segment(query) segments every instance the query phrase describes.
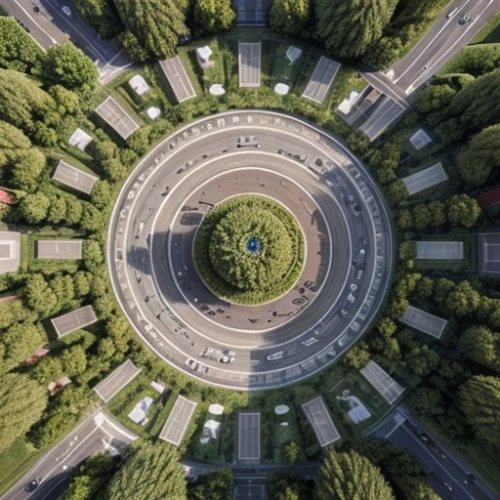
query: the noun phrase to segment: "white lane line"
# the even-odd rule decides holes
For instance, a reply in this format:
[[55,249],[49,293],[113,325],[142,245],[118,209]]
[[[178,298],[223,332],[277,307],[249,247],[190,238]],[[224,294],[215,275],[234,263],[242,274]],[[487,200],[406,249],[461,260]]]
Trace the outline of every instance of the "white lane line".
[[[38,28],[51,40],[53,44],[57,44],[57,41],[39,25],[37,22],[30,14],[21,4],[18,0],[14,0],[14,1],[22,10],[27,16],[27,17],[31,19]],[[37,43],[41,46],[36,40],[35,38],[36,43]]]
[[416,78],[409,87],[414,87],[416,83],[423,77],[427,75],[432,74],[431,72],[432,68],[436,67],[443,58],[446,57],[449,52],[453,50],[463,37],[467,35],[467,33],[474,25],[479,18],[494,0],[489,0],[488,4],[484,8],[472,21],[462,34],[449,49],[444,52],[438,59],[429,66],[427,70]]
[[[412,59],[412,63],[408,67],[398,78],[394,80],[394,83],[397,83],[416,63],[425,53],[427,50],[448,26],[452,22],[456,22],[455,15],[446,21],[443,27],[421,51],[417,56]],[[461,11],[467,4],[471,0],[466,0],[460,8]]]

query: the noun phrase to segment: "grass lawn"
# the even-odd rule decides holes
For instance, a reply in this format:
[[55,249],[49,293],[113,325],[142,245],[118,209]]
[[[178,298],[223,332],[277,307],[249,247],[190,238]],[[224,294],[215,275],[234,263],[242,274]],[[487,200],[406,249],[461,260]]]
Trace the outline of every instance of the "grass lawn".
[[41,452],[36,450],[26,442],[24,438],[18,438],[9,448],[0,454],[0,495],[16,483],[28,469],[40,457]]
[[[346,376],[337,384],[325,391],[323,394],[325,401],[331,412],[334,423],[343,439],[356,438],[377,422],[390,410],[391,406],[368,382],[358,371],[353,371]],[[369,418],[357,424],[352,421],[347,414],[350,408],[349,404],[345,401],[338,399],[346,389],[350,395],[358,397],[371,414]]]
[[[213,415],[206,411],[201,414],[199,421],[199,424],[194,432],[188,449],[188,453],[193,459],[213,463],[231,461],[226,459],[223,449],[222,443],[223,443],[222,437],[224,434],[226,423],[226,415]],[[221,423],[218,439],[212,439],[207,443],[204,444],[199,441],[202,435],[204,423],[209,420],[213,420]],[[227,425],[229,425],[230,418],[229,417]]]
[[473,39],[469,44],[496,43],[500,43],[500,10],[490,21]]

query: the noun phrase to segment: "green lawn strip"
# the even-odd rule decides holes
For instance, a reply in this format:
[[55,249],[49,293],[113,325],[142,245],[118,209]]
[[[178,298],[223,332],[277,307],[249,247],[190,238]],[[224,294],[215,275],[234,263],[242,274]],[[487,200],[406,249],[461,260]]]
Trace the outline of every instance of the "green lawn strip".
[[22,437],[13,442],[11,446],[0,454],[0,496],[16,483],[39,458],[42,454],[42,450],[36,450]]
[[[193,460],[209,462],[210,463],[225,462],[224,454],[221,453],[222,434],[226,425],[225,419],[225,414],[221,415],[214,415],[202,409],[200,412],[199,422],[194,431],[188,448],[187,453]],[[204,423],[209,420],[213,420],[221,423],[219,430],[219,434],[217,439],[210,439],[210,441],[204,444],[200,442],[203,431]]]
[[[475,68],[477,65],[477,61],[480,61],[486,57],[490,58],[495,52],[495,58],[496,62],[500,56],[500,43],[481,43],[483,44],[471,45],[465,47],[450,61],[440,70],[439,75],[443,77],[447,76],[458,75],[471,72],[475,74],[475,76],[480,76],[479,70]],[[491,71],[495,69],[493,63],[486,71]]]
[[155,417],[150,420],[150,425],[148,429],[149,434],[153,437],[158,437],[172,409],[179,394],[179,390],[176,389],[171,391],[167,390],[167,395],[163,394],[160,399],[163,401],[162,405]]
[[[365,431],[376,423],[392,407],[385,400],[368,382],[358,371],[353,371],[347,375],[333,388],[323,393],[325,402],[331,411],[333,421],[343,440],[350,439],[356,439]],[[369,418],[357,424],[354,423],[347,414],[350,409],[349,403],[338,398],[342,396],[343,391],[349,390],[349,395],[358,397],[363,404],[371,414]]]
[[351,66],[344,64],[342,64],[338,71],[334,80],[323,102],[322,106],[328,108],[333,113],[343,100],[349,97],[351,92],[354,91],[359,93],[367,86],[367,82],[359,75],[359,70]]
[[209,45],[212,51],[212,54],[210,58],[212,65],[205,70],[203,70],[203,80],[205,91],[208,91],[212,84],[221,84],[225,87],[224,51],[219,48],[218,40],[216,39]]
[[470,43],[470,45],[474,44],[491,43],[500,43],[500,10],[477,35],[473,39]]
[[202,70],[201,69],[197,60],[195,50],[192,50],[191,47],[182,47],[179,51],[179,56],[185,69],[187,75],[190,80],[197,95],[199,96],[203,93],[203,89],[200,82],[196,76],[198,69]]
[[30,235],[25,233],[21,233],[20,238],[20,271],[25,272],[28,270],[30,261],[29,256],[30,252],[31,240]]

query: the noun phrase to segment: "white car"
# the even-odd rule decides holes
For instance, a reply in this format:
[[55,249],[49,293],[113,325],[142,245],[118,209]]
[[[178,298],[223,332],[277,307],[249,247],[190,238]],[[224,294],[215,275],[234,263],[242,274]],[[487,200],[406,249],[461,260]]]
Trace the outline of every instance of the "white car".
[[71,11],[70,7],[66,6],[63,6],[62,9],[63,13],[67,16],[71,16]]

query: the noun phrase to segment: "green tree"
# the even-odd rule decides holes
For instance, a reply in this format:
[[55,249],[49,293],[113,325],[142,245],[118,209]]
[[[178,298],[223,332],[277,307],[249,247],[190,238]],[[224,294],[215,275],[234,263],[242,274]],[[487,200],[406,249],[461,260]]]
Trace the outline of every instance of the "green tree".
[[56,194],[52,194],[48,196],[50,204],[47,216],[47,222],[51,224],[60,224],[65,219],[67,211],[67,207],[66,200],[63,196],[59,196]]
[[185,4],[177,0],[114,0],[118,12],[127,32],[121,39],[127,49],[132,48],[132,55],[142,61],[145,57],[162,59],[174,56],[180,35],[185,34],[188,30],[185,24]]
[[[122,500],[126,498],[132,498],[136,500],[163,500],[167,498],[174,498],[181,500],[186,499],[186,483],[184,479],[182,467],[179,462],[180,457],[177,449],[172,445],[158,441],[154,444],[143,442],[110,481],[105,494],[106,500]],[[147,476],[143,473],[147,466]]]
[[34,40],[17,22],[13,17],[2,16],[0,19],[0,67],[16,70],[22,72],[27,72],[39,62],[43,55],[43,51]]
[[427,207],[430,219],[430,226],[434,227],[438,227],[443,225],[446,223],[445,204],[439,201],[433,201],[427,205]]
[[114,8],[113,2],[110,0],[75,0],[75,4],[79,11],[90,26],[104,39],[111,39],[117,36],[123,29],[123,27]]
[[51,279],[49,283],[50,288],[57,298],[57,310],[59,310],[70,306],[75,296],[73,280],[71,275],[67,274],[66,275],[58,274]]
[[194,18],[197,32],[201,34],[204,33],[217,33],[229,29],[234,21],[236,16],[233,6],[232,0],[195,0],[194,9]]
[[474,186],[481,186],[486,182],[492,170],[500,167],[500,124],[487,127],[473,137],[460,151],[457,157],[457,165],[460,176],[465,183]]
[[111,204],[113,200],[112,190],[110,184],[106,181],[99,181],[93,188],[91,196],[92,203],[95,207],[99,209],[103,209]]
[[398,206],[399,205],[408,199],[409,195],[408,191],[405,185],[401,180],[397,180],[389,185],[386,192],[390,204],[394,206]]
[[471,325],[465,330],[460,339],[459,345],[459,349],[475,362],[495,371],[500,373],[500,333],[491,331],[488,327],[481,325]]
[[58,300],[58,298],[40,273],[35,273],[30,275],[24,288],[24,295],[27,305],[37,312],[43,317],[47,317],[56,309]]
[[39,420],[47,405],[47,390],[25,374],[11,373],[0,376],[0,453],[5,450],[18,438],[22,436]]
[[481,214],[481,209],[476,200],[473,198],[465,194],[460,194],[458,195],[454,195],[449,198],[446,203],[447,215],[448,221],[454,226],[462,226],[467,228],[471,228],[476,224],[477,220]]
[[428,208],[425,204],[418,204],[413,209],[413,220],[414,226],[417,230],[421,231],[427,228],[431,222],[430,215]]
[[40,192],[34,194],[30,194],[21,200],[19,207],[21,216],[30,224],[38,224],[46,219],[50,205],[50,201],[47,196]]
[[0,342],[4,347],[4,358],[2,363],[1,370],[8,371],[27,358],[35,353],[42,345],[46,339],[41,329],[29,322],[17,323],[12,325],[4,332],[0,334]]
[[83,242],[83,261],[85,266],[89,271],[93,271],[98,266],[103,263],[104,259],[100,244],[96,241],[92,240],[87,240]]
[[234,487],[233,486],[233,474],[231,470],[226,469],[216,471],[204,474],[197,478],[196,482],[192,485],[188,485],[187,496],[187,500],[204,500],[208,499],[213,500],[232,500]]
[[381,37],[383,30],[389,21],[394,11],[396,4],[395,0],[337,0],[333,2],[329,0],[316,0],[317,33],[324,42],[326,47],[333,55],[341,58],[358,59],[365,54],[369,47]]
[[76,345],[71,347],[64,350],[59,358],[61,362],[63,372],[65,376],[75,377],[84,373],[87,367],[87,359],[85,350],[83,346],[79,345]]
[[355,499],[372,500],[390,500],[394,499],[392,491],[381,473],[379,468],[375,466],[365,457],[352,450],[348,452],[339,452],[332,450],[327,450],[324,455],[316,476],[315,496],[316,500],[351,500]]
[[475,312],[479,306],[481,301],[481,296],[477,290],[475,290],[469,281],[462,281],[449,293],[445,301],[446,307],[454,314],[460,317],[469,315]]
[[459,388],[458,394],[458,405],[465,414],[468,422],[472,427],[477,435],[484,440],[500,446],[500,378],[491,376],[474,376]]
[[269,20],[270,26],[273,30],[280,31],[293,35],[300,35],[309,19],[310,9],[309,0],[274,0],[269,13]]
[[51,85],[60,84],[70,90],[85,91],[91,91],[97,86],[98,80],[98,70],[90,58],[80,49],[70,42],[66,42],[51,47],[48,49],[43,62],[41,75],[44,81]]
[[285,452],[287,459],[287,460],[290,465],[294,465],[298,460],[300,455],[300,447],[293,441],[286,446],[285,447]]

